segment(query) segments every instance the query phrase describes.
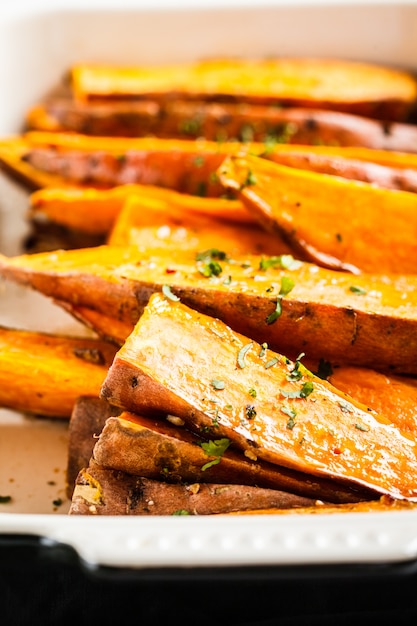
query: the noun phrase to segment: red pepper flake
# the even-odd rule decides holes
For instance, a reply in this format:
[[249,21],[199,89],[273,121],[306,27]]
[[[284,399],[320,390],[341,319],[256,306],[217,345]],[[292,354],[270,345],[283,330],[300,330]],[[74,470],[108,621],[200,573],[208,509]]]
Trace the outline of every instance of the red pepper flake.
[[177,270],[175,269],[170,268],[166,268],[165,273],[168,274],[172,274],[176,273]]
[[342,450],[339,448],[334,448],[333,451],[333,453],[337,455],[342,454]]

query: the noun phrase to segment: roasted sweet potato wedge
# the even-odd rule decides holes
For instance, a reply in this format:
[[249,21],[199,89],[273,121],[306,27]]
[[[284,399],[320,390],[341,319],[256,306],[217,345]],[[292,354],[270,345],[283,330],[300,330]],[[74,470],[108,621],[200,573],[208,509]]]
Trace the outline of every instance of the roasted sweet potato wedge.
[[[225,189],[218,180],[216,172],[226,156],[244,152],[249,152],[269,159],[292,162],[297,158],[297,166],[309,167],[318,160],[333,172],[336,164],[331,165],[331,160],[345,159],[350,161],[337,165],[337,171],[345,177],[370,180],[372,171],[369,164],[376,164],[396,170],[390,173],[374,167],[380,181],[389,180],[392,187],[396,174],[400,185],[412,185],[414,173],[417,169],[417,154],[355,147],[273,145],[262,143],[216,142],[205,140],[192,140],[145,138],[95,137],[70,133],[37,132],[33,131],[21,136],[5,138],[0,143],[0,162],[7,172],[14,174],[33,188],[65,186],[108,188],[125,184],[144,184],[165,187],[193,195],[214,197],[225,195]],[[315,159],[306,158],[306,153],[316,155]],[[360,164],[351,161],[365,162],[361,170]]]
[[234,511],[263,509],[272,507],[280,509],[292,509],[298,507],[314,506],[315,500],[277,490],[238,484],[195,483],[188,485],[169,483],[126,474],[118,471],[101,468],[93,462],[79,473],[73,493],[69,514],[74,515],[208,515],[226,513]]
[[369,369],[354,367],[342,367],[333,369],[328,379],[334,386],[380,413],[382,413],[402,430],[416,436],[417,432],[417,379],[413,377],[397,376],[379,372]]
[[338,177],[299,170],[270,162],[255,156],[246,155],[241,157],[233,156],[224,161],[218,173],[222,184],[234,190],[246,205],[271,232],[276,232],[285,238],[299,255],[321,265],[337,269],[383,273],[388,272],[417,273],[417,194],[377,188],[373,185],[345,180]]
[[[180,419],[173,416],[167,416],[167,419],[152,419],[124,411],[120,416],[107,418],[105,423],[95,444],[92,454],[95,461],[103,468],[114,469],[144,477],[171,482],[189,483],[200,482],[234,483],[245,485],[255,485],[266,488],[279,489],[303,496],[330,502],[353,502],[359,500],[369,500],[377,496],[373,491],[352,488],[321,478],[306,475],[287,468],[260,461],[254,461],[235,450],[227,449],[222,456],[221,463],[213,463],[217,457],[210,454],[210,443],[202,433],[195,434],[187,430]],[[80,416],[80,421],[88,421],[88,416]]]
[[391,424],[386,418],[347,396],[303,367],[299,360],[292,361],[233,331],[221,321],[197,312],[178,301],[174,302],[160,294],[154,294],[132,333],[118,352],[109,370],[102,388],[102,397],[112,404],[140,414],[165,413],[179,416],[191,430],[200,429],[217,443],[218,463],[228,445],[238,448],[250,457],[311,474],[363,486],[397,498],[417,501],[417,452],[415,439]]
[[81,64],[73,67],[71,72],[73,93],[79,101],[108,98],[149,98],[165,100],[180,96],[190,99],[222,100],[319,108],[338,110],[384,119],[397,120],[405,118],[417,100],[417,87],[415,78],[406,72],[371,64],[331,59],[309,58],[233,59],[222,58],[206,60],[189,64],[129,67]]
[[32,288],[56,300],[93,310],[130,325],[138,320],[151,294],[168,288],[187,305],[221,319],[236,330],[294,359],[303,351],[309,360],[326,359],[334,365],[348,364],[404,374],[417,374],[417,275],[379,275],[363,274],[356,276],[297,261],[291,256],[240,255],[229,259],[226,252],[215,250],[204,251],[197,257],[190,251],[169,252],[165,255],[148,255],[133,247],[102,246],[88,249],[60,251],[8,258],[0,255],[0,275]]
[[97,136],[137,137],[150,135],[165,138],[187,139],[203,137],[212,141],[227,140],[323,145],[354,146],[410,152],[417,152],[417,127],[411,124],[381,121],[336,111],[290,107],[283,108],[243,103],[181,101],[177,100],[164,102],[147,100],[139,101],[79,102],[69,97],[63,98],[51,97],[45,102],[36,105],[29,110],[26,117],[27,128],[33,130],[64,132],[74,132]]
[[[153,249],[174,250],[180,249],[198,251],[216,248],[223,250],[228,249],[231,255],[248,253],[273,255],[284,254],[291,254],[292,250],[278,235],[267,231],[257,223],[248,223],[247,218],[244,222],[229,218],[227,206],[221,218],[210,212],[209,203],[226,202],[216,198],[208,199],[197,198],[198,202],[204,199],[208,206],[205,212],[182,206],[180,200],[176,206],[168,199],[151,197],[131,195],[126,201],[111,231],[107,240],[110,245],[135,246],[144,251],[149,251]],[[168,194],[181,195],[165,189]]]
[[220,198],[206,198],[181,193],[168,189],[151,185],[143,185],[128,184],[106,189],[84,188],[44,188],[34,192],[30,195],[28,217],[32,220],[49,221],[80,232],[85,232],[95,235],[107,236],[114,225],[127,198],[132,195],[151,201],[165,203],[166,207],[173,206],[177,211],[181,208],[198,214],[209,215],[218,219],[225,218],[237,223],[256,224],[257,220],[253,217],[239,201]]
[[121,409],[117,407],[113,407],[108,403],[97,396],[81,396],[76,399],[70,417],[68,431],[68,444],[67,467],[66,471],[67,497],[71,499],[76,479],[80,470],[88,466],[91,458],[93,449],[99,435],[100,434],[107,419],[120,413]]
[[68,337],[18,329],[11,329],[2,327],[0,331],[0,406],[28,413],[69,419],[78,395],[98,395],[108,369],[116,351],[115,346],[104,341],[88,338]]

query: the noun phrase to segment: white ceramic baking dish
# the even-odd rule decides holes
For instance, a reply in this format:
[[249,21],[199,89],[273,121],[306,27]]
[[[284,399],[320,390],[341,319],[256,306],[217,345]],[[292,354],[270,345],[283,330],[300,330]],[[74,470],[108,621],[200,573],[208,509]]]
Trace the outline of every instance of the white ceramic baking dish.
[[[323,1],[203,2],[77,1],[73,0],[15,1],[0,6],[0,136],[20,131],[24,110],[59,81],[74,62],[84,61],[161,63],[175,62],[215,55],[270,55],[329,56],[380,62],[417,71],[417,2],[339,2]],[[138,568],[310,564],[407,562],[417,557],[417,512],[299,516],[200,517],[142,518],[69,517],[65,491],[67,423],[23,416],[0,408],[0,495],[12,495],[12,502],[0,504],[0,533],[37,535],[46,543],[58,541],[73,547],[87,564]],[[12,285],[0,283],[0,325],[81,333],[82,328],[44,298]],[[0,179],[0,252],[17,255],[26,232],[25,213],[28,192],[2,175]]]

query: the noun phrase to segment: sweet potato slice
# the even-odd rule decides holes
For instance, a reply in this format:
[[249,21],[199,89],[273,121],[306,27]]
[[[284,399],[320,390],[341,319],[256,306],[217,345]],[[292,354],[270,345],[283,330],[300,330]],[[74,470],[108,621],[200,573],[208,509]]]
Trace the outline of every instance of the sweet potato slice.
[[[135,246],[144,251],[155,249],[172,250],[180,249],[198,251],[217,248],[223,250],[228,249],[231,255],[249,253],[274,255],[291,253],[291,249],[278,235],[267,231],[257,223],[240,222],[229,218],[227,208],[221,218],[211,215],[209,205],[206,212],[185,208],[180,202],[176,205],[171,203],[169,196],[165,199],[134,195],[128,198],[117,219],[107,240],[110,245]],[[218,199],[206,199],[207,202],[217,203]],[[173,192],[166,190],[168,194]]]
[[[321,158],[335,157],[377,164],[398,170],[411,170],[417,171],[417,154],[353,147],[278,145],[272,147],[263,143],[216,142],[205,140],[187,140],[173,139],[98,137],[67,133],[40,132],[32,131],[21,137],[10,137],[0,141],[0,162],[9,174],[15,174],[34,188],[65,186],[108,188],[125,184],[144,184],[165,187],[193,195],[214,197],[223,196],[226,190],[219,182],[216,175],[217,170],[227,155],[245,152],[264,156],[271,160],[284,158],[284,154],[312,153]],[[359,176],[360,168],[347,162],[346,167],[338,169],[346,177]],[[407,172],[402,172],[400,178],[407,179]],[[306,167],[310,164],[304,161]],[[369,180],[369,171],[366,175]]]
[[190,251],[169,252],[165,255],[148,255],[133,247],[102,246],[88,249],[60,251],[8,258],[0,255],[0,275],[37,290],[45,295],[78,307],[86,307],[130,325],[138,320],[151,294],[169,288],[189,306],[219,318],[236,330],[293,358],[304,352],[309,360],[325,359],[335,365],[344,363],[397,373],[417,374],[417,275],[379,275],[363,274],[355,276],[296,261],[287,255],[272,257],[253,255],[234,256],[230,260],[224,251],[204,251],[199,259]]
[[120,413],[121,409],[117,407],[113,407],[104,400],[96,396],[80,396],[75,401],[69,422],[68,433],[68,448],[66,478],[66,486],[67,497],[71,499],[75,484],[79,471],[88,465],[91,458],[93,449],[99,435],[107,419]]
[[105,236],[109,234],[127,198],[132,195],[151,200],[163,202],[168,206],[172,206],[196,213],[208,214],[219,219],[226,217],[232,221],[248,224],[255,224],[256,220],[242,205],[239,201],[216,198],[206,198],[176,192],[169,189],[147,185],[126,184],[108,189],[84,188],[43,188],[32,193],[29,198],[29,206],[28,217],[33,220],[48,221],[56,223],[79,232],[87,232],[91,234]]
[[354,367],[341,367],[333,370],[328,379],[334,386],[380,413],[382,413],[402,430],[416,437],[417,433],[417,379],[413,377],[401,377],[369,369]]
[[102,468],[93,462],[79,473],[73,493],[69,514],[75,515],[206,515],[226,513],[236,511],[271,508],[288,509],[306,506],[314,506],[314,500],[282,491],[238,484],[195,483],[190,485],[174,484],[126,474],[122,472]]
[[157,137],[186,139],[203,137],[210,140],[229,140],[323,145],[356,146],[412,152],[417,152],[417,127],[411,124],[381,121],[336,111],[290,107],[286,108],[249,104],[198,102],[191,102],[178,100],[161,103],[154,101],[118,101],[81,103],[71,98],[58,98],[54,97],[31,108],[26,115],[27,129],[60,132],[75,132],[89,135],[134,137],[152,135]]
[[239,157],[230,156],[219,169],[219,178],[225,186],[232,188],[246,205],[268,229],[283,235],[298,254],[322,265],[339,269],[357,269],[367,272],[390,272],[417,273],[417,194],[377,188],[373,185],[345,180],[338,177],[298,170],[249,155]]
[[[252,457],[302,472],[357,484],[397,498],[417,501],[417,453],[415,440],[389,422],[386,418],[343,394],[327,382],[313,375],[298,362],[292,361],[233,331],[221,321],[194,311],[180,302],[174,302],[159,294],[154,294],[134,330],[118,352],[109,370],[102,388],[102,397],[112,404],[140,414],[162,412],[179,416],[191,430],[202,429],[217,441],[229,443]],[[224,445],[218,454],[220,463]]]
[[2,327],[0,331],[0,406],[28,413],[69,419],[78,395],[98,395],[108,369],[116,351],[115,346],[100,340],[88,338],[68,337],[18,329],[11,329]]
[[[255,485],[266,488],[279,489],[303,496],[330,502],[353,502],[359,500],[369,500],[376,497],[375,493],[368,490],[353,489],[326,479],[310,476],[282,467],[264,462],[255,461],[234,450],[226,449],[220,463],[211,463],[217,459],[206,452],[203,446],[210,443],[200,434],[195,434],[184,428],[180,419],[170,416],[165,419],[151,419],[124,411],[120,416],[107,418],[94,447],[92,455],[100,467],[119,470],[131,474],[158,480],[183,483],[206,482],[233,483],[245,485]],[[80,420],[87,421],[81,414]],[[172,425],[168,420],[172,418]]]
[[144,66],[131,67],[81,64],[74,66],[71,72],[73,93],[78,100],[121,97],[171,99],[178,95],[191,99],[221,100],[331,109],[387,119],[396,120],[405,118],[417,100],[417,85],[414,77],[409,73],[373,64],[345,61],[337,59],[302,58],[240,59],[219,58],[184,64],[154,67]]

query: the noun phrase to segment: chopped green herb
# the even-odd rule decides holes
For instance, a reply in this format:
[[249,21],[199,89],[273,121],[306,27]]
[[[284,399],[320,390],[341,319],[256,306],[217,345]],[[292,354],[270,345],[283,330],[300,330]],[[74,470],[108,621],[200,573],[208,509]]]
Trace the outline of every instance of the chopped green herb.
[[276,364],[279,360],[279,358],[278,357],[274,357],[268,361],[265,365],[265,369],[268,369]]
[[250,388],[248,392],[250,396],[255,398],[256,396],[257,398],[257,392],[255,388]]
[[275,310],[267,316],[266,320],[265,320],[268,325],[270,325],[273,323],[281,316],[282,310],[281,302],[282,298],[278,297],[276,303]]
[[279,256],[263,257],[262,258],[259,265],[259,269],[264,271],[270,268],[278,268],[292,270],[298,269],[302,265],[301,261],[296,260],[292,255],[284,254]]
[[211,262],[204,264],[203,268],[199,268],[199,272],[204,276],[206,277],[219,276],[222,272],[223,271],[221,265],[216,261],[209,261]]
[[230,275],[228,276],[224,279],[222,284],[225,286],[227,286],[231,284],[232,282],[232,278]]
[[300,360],[304,355],[305,357],[305,353],[301,353],[297,358],[294,364],[294,366],[292,370],[287,374],[286,379],[290,381],[300,380],[305,372],[305,369]]
[[284,405],[280,407],[280,411],[291,418],[295,418],[297,413],[296,412],[295,410],[291,408]]
[[245,357],[247,353],[251,348],[253,346],[253,342],[249,342],[251,343],[246,344],[240,349],[238,353],[237,360],[238,366],[242,369],[246,366]]
[[208,442],[203,442],[200,444],[203,450],[207,456],[213,456],[217,458],[209,462],[202,467],[202,471],[204,471],[210,467],[219,463],[220,463],[221,458],[224,453],[230,445],[230,439],[226,438],[215,440],[211,440]]
[[162,291],[164,296],[168,299],[175,302],[180,301],[180,298],[173,293],[170,286],[166,284],[165,283],[162,287]]
[[296,422],[295,421],[294,417],[290,417],[286,425],[287,429],[292,430],[294,427]]
[[245,410],[246,417],[249,419],[253,419],[256,416],[257,412],[254,406],[252,405],[246,405]]
[[249,169],[247,175],[240,188],[242,189],[248,186],[250,186],[256,184],[256,178],[251,169]]
[[225,384],[224,381],[217,379],[213,379],[211,382],[212,385],[214,389],[219,390],[221,390],[225,388]]
[[355,428],[359,430],[364,432],[368,432],[369,431],[369,427],[366,425],[364,425],[359,423],[355,423]]
[[269,325],[273,323],[281,316],[282,312],[282,307],[281,303],[282,301],[282,297],[288,294],[294,287],[294,281],[290,278],[284,275],[281,279],[281,285],[279,293],[279,297],[277,298],[275,310],[269,315],[267,317],[265,321]]
[[259,357],[263,357],[268,347],[268,344],[265,342],[261,344],[261,349],[259,353]]
[[56,498],[58,499],[53,500],[52,504],[57,507],[62,505],[63,503],[62,499],[60,498]]
[[295,283],[294,282],[291,278],[287,276],[283,276],[281,279],[281,285],[279,295],[284,296],[291,292],[294,287]]
[[309,382],[304,383],[300,390],[294,391],[287,391],[280,388],[280,393],[285,397],[294,399],[297,398],[305,398],[313,392],[314,387],[312,382],[308,381]]
[[305,398],[311,394],[314,390],[314,386],[312,382],[310,381],[305,382],[302,387],[300,392],[300,396],[303,398]]
[[199,120],[195,119],[191,119],[187,120],[184,120],[179,126],[179,130],[185,134],[195,136],[199,135],[198,134],[201,130],[201,124]]
[[340,233],[336,233],[335,236],[335,237],[338,242],[342,242],[342,238],[343,239],[341,234]]
[[200,155],[197,155],[194,160],[194,165],[197,167],[201,167],[204,165],[205,161],[205,160],[204,156]]
[[361,287],[360,286],[352,285],[349,288],[351,292],[356,294],[359,295],[366,295],[367,293],[367,291]]
[[1,496],[0,494],[0,504],[6,504],[11,502],[12,501],[12,497],[9,495],[5,496]]
[[184,509],[179,509],[172,513],[173,516],[175,516],[190,515],[189,511],[188,511]]
[[353,411],[353,407],[349,404],[348,403],[343,401],[339,401],[339,406],[342,411],[343,412],[348,413],[352,413]]
[[203,261],[208,262],[215,259],[220,260],[226,260],[227,256],[225,252],[220,250],[216,248],[212,248],[196,254],[196,261]]

